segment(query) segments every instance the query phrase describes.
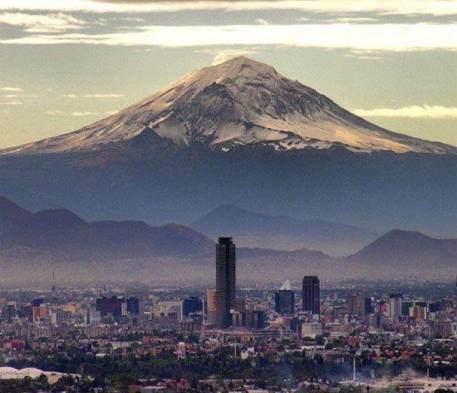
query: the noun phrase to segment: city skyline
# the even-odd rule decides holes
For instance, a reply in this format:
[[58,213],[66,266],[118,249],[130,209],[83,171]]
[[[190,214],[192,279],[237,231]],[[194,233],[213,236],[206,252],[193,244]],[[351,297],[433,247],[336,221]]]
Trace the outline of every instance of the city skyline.
[[[301,386],[313,383],[317,375],[326,380],[318,384],[320,391],[364,388],[368,391],[384,392],[386,388],[406,390],[412,386],[416,392],[426,393],[426,389],[455,388],[455,380],[451,375],[455,360],[448,355],[457,338],[457,298],[456,283],[438,286],[425,282],[414,286],[400,281],[396,287],[381,283],[344,284],[321,288],[319,277],[303,271],[302,288],[293,288],[289,279],[278,289],[236,287],[236,247],[232,237],[220,237],[215,247],[216,274],[208,289],[185,287],[155,288],[153,280],[150,286],[128,288],[120,286],[86,287],[80,289],[60,287],[53,272],[49,288],[3,290],[0,297],[0,328],[3,332],[0,352],[5,360],[0,366],[0,388],[12,389],[26,382],[32,387],[40,385],[41,391],[50,392],[54,386],[71,387],[85,393],[89,387],[96,389],[115,387],[121,380],[127,390],[144,393],[165,387],[171,392],[190,391],[224,391],[229,387],[267,393],[280,391],[269,386],[287,386],[290,392],[302,393]],[[277,366],[283,362],[300,365],[291,367],[286,379],[278,374]],[[117,363],[122,358],[123,370],[121,375],[105,364],[110,359]],[[433,367],[422,352],[424,345],[431,345],[427,355],[436,359]],[[394,374],[385,365],[393,360],[399,363]],[[103,383],[94,377],[94,364],[103,377]],[[19,358],[29,367],[12,367]],[[164,371],[158,359],[174,366]],[[49,354],[47,345],[58,345],[58,353],[54,350]],[[131,352],[141,354],[133,359],[122,354]],[[269,366],[268,374],[256,375]],[[235,373],[236,378],[226,378],[226,373]],[[295,302],[295,293],[301,296],[301,302]],[[65,368],[60,359],[60,355],[65,355]],[[274,355],[274,363],[270,365],[270,355]],[[46,364],[42,367],[42,357],[46,357]],[[207,378],[209,369],[214,376]]]
[[0,393],[457,393],[457,0],[36,0],[0,0]]

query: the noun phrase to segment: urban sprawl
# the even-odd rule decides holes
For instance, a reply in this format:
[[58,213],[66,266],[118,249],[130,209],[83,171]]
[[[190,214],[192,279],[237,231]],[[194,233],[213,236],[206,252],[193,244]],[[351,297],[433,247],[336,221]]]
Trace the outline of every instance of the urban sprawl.
[[237,288],[236,263],[236,247],[231,238],[220,238],[216,246],[216,283],[212,288],[84,288],[61,289],[54,281],[51,288],[39,290],[19,289],[2,291],[0,301],[1,316],[0,333],[0,392],[122,392],[135,393],[164,392],[340,392],[344,393],[395,392],[457,392],[457,286],[448,284],[427,283],[402,285],[364,282],[325,286],[313,272],[304,272],[304,278],[293,277],[279,288]]

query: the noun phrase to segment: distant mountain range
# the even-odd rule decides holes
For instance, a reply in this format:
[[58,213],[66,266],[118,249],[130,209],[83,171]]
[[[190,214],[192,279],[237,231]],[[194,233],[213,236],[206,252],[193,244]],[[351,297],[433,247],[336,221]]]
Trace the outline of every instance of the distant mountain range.
[[210,254],[213,250],[213,242],[203,235],[185,226],[171,224],[158,227],[152,227],[138,221],[124,221],[120,222],[112,221],[87,222],[68,210],[64,209],[51,209],[32,213],[22,208],[5,198],[0,198],[0,220],[3,224],[0,236],[0,246],[5,250],[11,250],[19,253],[24,250],[57,256],[67,260],[86,259],[92,260],[112,258],[117,259],[183,255],[189,257],[195,255]]
[[232,205],[221,205],[190,225],[194,229],[211,237],[215,238],[220,234],[229,234],[236,237],[238,246],[266,248],[267,247],[283,250],[293,250],[305,247],[309,249],[316,249],[333,255],[348,255],[359,250],[365,245],[379,237],[381,233],[371,229],[320,220],[302,220],[286,216],[272,216],[258,213]]
[[[270,216],[288,216],[300,221],[338,222],[382,232],[387,228],[409,228],[439,235],[457,235],[457,147],[418,139],[383,129],[349,112],[324,95],[311,88],[282,76],[272,67],[244,57],[240,57],[218,65],[197,70],[158,92],[114,115],[71,133],[0,151],[0,193],[35,210],[65,207],[90,221],[135,219],[157,226],[170,222],[186,224],[195,222],[212,208],[225,204],[238,206]],[[357,240],[347,252],[362,244]],[[334,233],[336,245],[342,233]],[[345,228],[350,238],[355,229]],[[315,238],[309,245],[319,244]]]
[[[9,281],[48,280],[51,272],[56,270],[69,279],[76,280],[133,280],[146,281],[150,278],[172,282],[212,282],[214,265],[214,241],[189,227],[173,224],[157,227],[152,227],[138,221],[123,221],[87,222],[66,209],[47,210],[31,213],[5,198],[0,198],[0,220],[2,227],[0,234],[0,267]],[[394,230],[382,236],[351,256],[335,258],[321,252],[304,248],[290,251],[272,249],[270,244],[265,248],[247,247],[238,247],[239,278],[243,281],[253,281],[264,282],[298,278],[305,273],[317,273],[324,279],[336,281],[353,278],[375,279],[404,278],[448,278],[455,275],[457,256],[457,239],[435,239],[417,232]]]

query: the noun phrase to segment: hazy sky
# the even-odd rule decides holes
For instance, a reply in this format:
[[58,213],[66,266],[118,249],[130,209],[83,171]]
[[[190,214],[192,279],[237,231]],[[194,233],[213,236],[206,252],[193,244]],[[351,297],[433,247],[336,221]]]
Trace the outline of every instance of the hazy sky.
[[457,145],[457,0],[350,0],[192,1],[159,1],[27,0],[0,0],[0,148],[20,144],[74,130],[136,102],[191,70],[242,54],[270,64],[287,77],[298,80],[328,96],[344,107],[380,125],[398,132]]

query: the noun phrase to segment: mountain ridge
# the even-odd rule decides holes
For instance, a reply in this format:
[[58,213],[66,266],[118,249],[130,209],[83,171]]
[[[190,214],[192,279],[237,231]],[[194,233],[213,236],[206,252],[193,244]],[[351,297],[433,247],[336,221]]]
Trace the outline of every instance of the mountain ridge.
[[[26,213],[22,220],[8,223],[0,234],[0,244],[3,249],[40,251],[63,256],[91,259],[95,256],[116,257],[142,257],[150,255],[190,255],[211,251],[213,242],[200,233],[181,225],[171,224],[153,227],[148,225],[142,221],[99,221],[87,222],[69,210],[62,208],[44,210],[33,213],[21,208]],[[8,201],[10,205],[14,204],[7,199],[0,197],[1,201]],[[0,220],[4,217],[0,212]]]
[[320,250],[334,256],[349,255],[380,236],[381,232],[372,229],[323,220],[313,219],[303,220],[283,215],[271,215],[263,214],[247,209],[241,208],[232,204],[224,204],[217,207],[189,225],[200,232],[212,237],[218,233],[230,233],[238,239],[238,243],[243,246],[258,247],[264,247],[266,243],[273,248],[292,251],[300,247]]

